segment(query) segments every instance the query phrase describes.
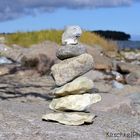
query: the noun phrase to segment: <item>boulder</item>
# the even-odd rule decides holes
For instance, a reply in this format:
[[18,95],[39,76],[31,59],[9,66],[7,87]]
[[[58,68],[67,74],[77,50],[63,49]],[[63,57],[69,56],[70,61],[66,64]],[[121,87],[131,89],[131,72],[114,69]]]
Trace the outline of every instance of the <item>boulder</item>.
[[11,64],[13,62],[5,57],[0,57],[0,65],[3,64]]
[[57,60],[56,54],[58,47],[59,46],[55,43],[49,41],[45,41],[45,42],[35,45],[33,45],[29,48],[26,49],[26,53],[24,53],[24,57],[26,57],[28,59],[33,58],[35,58],[39,55],[37,54],[42,54],[47,56],[50,60],[54,61]]
[[119,82],[124,83],[125,79],[124,79],[123,75],[116,71],[113,71],[111,72],[113,76],[114,76],[116,81]]
[[99,70],[110,71],[111,70],[113,66],[111,58],[108,57],[104,55],[105,51],[104,53],[103,47],[102,49],[101,47],[97,45],[91,46],[87,46],[86,44],[87,51],[90,55],[91,54],[95,62],[95,67],[94,65],[95,69]]
[[109,51],[110,50],[107,50],[104,52],[107,57],[115,59],[113,58],[117,59],[116,58],[118,55],[118,49],[116,44],[116,49],[114,46],[113,50]]
[[85,44],[83,45],[86,46],[87,52],[94,57],[102,55],[104,52],[103,48],[100,46],[99,45],[89,46]]
[[131,73],[127,75],[126,74],[125,80],[126,78],[126,83],[132,85],[140,85],[140,71],[136,71]]
[[5,75],[10,73],[10,72],[9,68],[5,67],[1,67],[0,65],[0,76]]
[[0,52],[2,56],[9,58],[12,60],[16,62],[20,62],[21,58],[23,57],[26,50],[25,48],[15,45],[11,47],[9,47],[5,45],[0,45]]
[[14,77],[21,77],[22,78],[23,77],[28,79],[29,77],[33,77],[31,78],[36,77],[36,78],[40,77],[40,75],[36,70],[30,69],[24,69],[26,70],[22,69],[24,70],[17,70],[14,75],[16,76]]
[[54,63],[54,61],[50,59],[47,55],[42,54],[38,54],[38,55],[30,57],[30,58],[25,56],[23,57],[22,57],[21,61],[21,65],[24,67],[31,69],[35,69],[40,75],[49,74],[50,72],[51,67]]
[[82,54],[86,53],[86,47],[84,45],[80,44],[75,44],[77,45],[69,45],[63,46],[59,48],[56,54],[57,57],[62,60],[65,59],[73,57],[78,56]]
[[98,82],[94,82],[95,87],[94,85],[95,89],[97,89],[97,93],[109,93],[112,89],[112,85],[108,83],[105,81],[102,80]]
[[[34,71],[27,71],[23,72],[23,71],[21,72],[16,74],[12,74],[6,75],[0,77],[0,92],[3,93],[3,97],[8,100],[19,96],[19,92],[21,94],[21,98],[19,99],[18,97],[17,101],[18,100],[22,99],[26,101],[31,99],[34,103],[34,101],[47,100],[52,99],[52,98],[51,94],[50,96],[51,88],[55,86],[54,80],[53,80],[51,76],[42,76],[44,77],[36,76],[38,75],[32,72]],[[11,93],[10,95],[6,93]]]
[[135,110],[136,114],[140,115],[140,91],[138,92],[134,93],[136,92],[134,92],[130,94],[127,94],[125,97],[129,98],[132,102],[132,104]]
[[78,44],[78,38],[81,36],[82,32],[81,28],[78,26],[67,26],[65,29],[65,30],[62,36],[62,43],[63,45],[72,44],[73,45]]
[[43,114],[42,120],[49,121],[55,121],[61,123],[59,124],[71,125],[75,126],[84,124],[84,123],[88,124],[87,123],[89,124],[92,123],[94,118],[95,118],[95,115],[92,115],[88,113],[78,112],[68,112],[66,113],[52,113],[44,115]]
[[93,57],[95,61],[95,69],[98,70],[111,71],[113,66],[112,61],[111,59],[105,56],[101,55],[99,56]]
[[140,60],[140,52],[136,52],[132,51],[128,52],[122,51],[121,53],[127,61],[129,61]]
[[1,55],[11,59],[12,60],[16,62],[19,62],[20,63],[24,56],[25,57],[28,59],[34,58],[38,57],[38,54],[42,54],[45,55],[51,60],[55,61],[57,59],[56,55],[56,51],[58,47],[59,46],[55,43],[49,41],[45,41],[45,42],[35,45],[33,45],[29,48],[25,48],[20,46],[14,45],[11,47],[9,47],[5,45],[0,45],[0,51]]
[[102,101],[97,104],[93,104],[91,108],[92,111],[98,111],[109,112],[116,113],[133,115],[134,108],[132,107],[132,103],[131,99],[124,97],[112,94],[108,94],[100,93],[102,97]]
[[1,76],[9,74],[15,73],[16,66],[17,67],[19,66],[15,64],[2,64],[4,65],[0,65],[0,76]]
[[140,65],[140,60],[135,60],[131,62],[131,64],[138,65]]
[[34,45],[29,48],[26,49],[26,50],[22,56],[20,60],[23,67],[31,68],[35,68],[40,75],[48,74],[50,71],[51,66],[57,61],[56,52],[58,45],[49,41],[46,41],[40,44]]
[[81,75],[87,72],[92,69],[93,69],[94,63],[93,59],[91,55],[85,53],[85,54],[80,55],[80,56],[68,59],[67,59],[63,61],[58,64],[53,65],[51,69],[53,77],[54,77],[56,84],[56,85],[61,86]]
[[118,89],[123,89],[124,87],[125,86],[121,83],[114,80],[112,82],[112,87]]
[[51,109],[57,111],[86,111],[87,108],[94,103],[96,103],[100,101],[101,101],[101,96],[98,94],[84,94],[82,95],[70,95],[68,96],[55,99],[53,99],[49,106],[50,108]]
[[82,94],[87,92],[91,90],[94,86],[93,82],[91,82],[93,81],[85,77],[80,77],[71,82],[59,88],[56,88],[54,91],[55,96],[59,97],[62,96],[70,95],[75,94]]
[[117,90],[119,89],[113,88],[111,88],[113,89],[109,92],[117,95],[122,95],[120,96],[124,95],[123,96],[128,94],[139,93],[140,91],[140,86],[138,85],[133,85],[125,84],[123,89]]
[[137,71],[140,71],[140,66],[138,65],[127,63],[125,63],[121,62],[123,63],[118,63],[117,66],[118,71],[122,73],[129,73]]
[[107,80],[113,79],[112,75],[108,75],[102,72],[95,70],[91,70],[89,71],[80,77],[86,77],[92,80],[93,81]]

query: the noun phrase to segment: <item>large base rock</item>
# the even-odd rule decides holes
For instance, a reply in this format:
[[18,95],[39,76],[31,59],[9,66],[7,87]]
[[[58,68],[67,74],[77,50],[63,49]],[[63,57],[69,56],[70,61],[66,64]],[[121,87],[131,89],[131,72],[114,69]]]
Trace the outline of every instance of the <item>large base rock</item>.
[[47,114],[42,117],[43,120],[50,121],[54,121],[58,122],[62,124],[69,125],[76,125],[74,126],[78,125],[81,125],[85,123],[92,123],[94,118],[95,118],[95,115],[92,115],[88,113],[84,113],[78,112],[68,113],[69,112],[65,113],[53,113]]
[[55,96],[59,97],[62,96],[70,95],[75,94],[80,94],[85,93],[91,90],[93,87],[94,86],[93,81],[85,77],[80,77],[76,79],[70,83],[67,84],[59,88],[56,88],[54,92]]
[[83,54],[77,57],[68,59],[58,64],[56,64],[53,66],[52,66],[51,70],[54,78],[56,82],[56,85],[61,86],[72,80],[77,77],[85,73],[93,68],[94,63],[93,59],[91,55],[84,53],[86,54]]
[[82,95],[71,95],[64,97],[59,98],[57,99],[53,99],[49,106],[50,108],[51,109],[57,111],[57,110],[60,111],[65,111],[69,110],[74,111],[85,111],[88,107],[94,103],[96,103],[100,101],[101,101],[101,96],[98,94],[84,94]]
[[65,59],[73,57],[78,56],[82,54],[86,53],[86,47],[84,45],[78,44],[76,45],[68,45],[60,47],[56,54],[57,57],[62,60]]

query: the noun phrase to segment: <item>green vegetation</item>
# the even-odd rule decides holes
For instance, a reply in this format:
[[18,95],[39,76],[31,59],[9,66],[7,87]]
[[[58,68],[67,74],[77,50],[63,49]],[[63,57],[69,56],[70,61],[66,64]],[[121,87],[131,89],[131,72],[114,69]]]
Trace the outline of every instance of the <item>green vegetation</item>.
[[[46,40],[53,41],[51,42],[56,42],[57,44],[61,44],[61,38],[63,31],[61,30],[41,30],[43,31],[26,32],[19,32],[11,34],[5,34],[6,42],[8,45],[17,44],[24,47],[30,47],[31,45],[40,43]],[[86,44],[89,45],[94,46],[92,45],[97,44],[101,46],[106,50],[112,51],[116,50],[117,46],[116,44],[110,41],[106,40],[98,35],[94,33],[88,32],[84,32],[80,40],[81,42]]]
[[115,31],[108,31],[110,30],[106,31],[99,30],[95,31],[92,31],[92,33],[95,33],[100,35],[101,36],[106,38],[107,39],[120,40],[124,41],[125,40],[129,40],[131,38],[130,34],[126,34],[125,32]]

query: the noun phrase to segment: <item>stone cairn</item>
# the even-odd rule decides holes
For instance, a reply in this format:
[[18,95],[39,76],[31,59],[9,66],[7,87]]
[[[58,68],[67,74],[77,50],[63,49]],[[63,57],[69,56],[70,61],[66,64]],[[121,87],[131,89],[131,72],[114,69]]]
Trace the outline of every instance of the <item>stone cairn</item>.
[[78,42],[78,38],[81,36],[82,32],[81,28],[78,26],[68,26],[65,30],[62,36],[62,47],[58,49],[56,55],[60,60],[64,60],[59,63],[54,65],[53,65],[51,69],[52,75],[55,80],[57,87],[58,88],[55,88],[53,92],[56,98],[53,99],[49,106],[49,108],[55,112],[49,114],[43,115],[42,119],[47,120],[56,121],[62,124],[71,125],[80,125],[86,123],[92,123],[95,116],[95,115],[86,112],[87,108],[94,103],[101,101],[101,96],[98,94],[92,94],[90,93],[94,86],[93,81],[87,78],[88,77],[81,76],[90,70],[94,68],[94,63],[93,59],[91,55],[87,54],[86,47]]

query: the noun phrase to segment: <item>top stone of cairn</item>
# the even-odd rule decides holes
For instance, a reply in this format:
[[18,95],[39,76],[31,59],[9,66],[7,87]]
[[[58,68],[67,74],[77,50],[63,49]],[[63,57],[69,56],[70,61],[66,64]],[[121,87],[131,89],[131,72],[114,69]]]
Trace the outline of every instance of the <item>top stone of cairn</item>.
[[64,32],[62,36],[62,45],[74,45],[78,44],[78,40],[80,37],[82,33],[82,29],[78,26],[77,25],[75,26],[68,26],[66,27]]

